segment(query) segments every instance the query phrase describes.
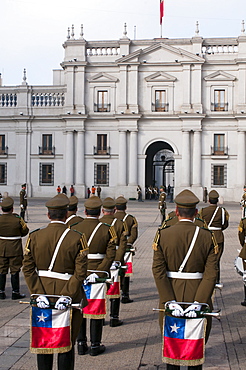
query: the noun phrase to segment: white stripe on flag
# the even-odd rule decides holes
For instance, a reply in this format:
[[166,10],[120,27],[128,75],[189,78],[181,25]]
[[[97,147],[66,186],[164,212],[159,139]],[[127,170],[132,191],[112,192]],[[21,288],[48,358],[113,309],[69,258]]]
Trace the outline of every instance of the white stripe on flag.
[[97,284],[92,284],[91,289],[90,299],[105,299],[106,291],[106,284],[104,283],[95,283]]
[[63,327],[70,326],[70,310],[68,309],[66,310],[52,310],[52,328],[59,328]]
[[189,339],[194,340],[204,338],[204,325],[205,321],[204,318],[200,318],[198,319],[186,319],[185,330],[184,335],[184,339]]

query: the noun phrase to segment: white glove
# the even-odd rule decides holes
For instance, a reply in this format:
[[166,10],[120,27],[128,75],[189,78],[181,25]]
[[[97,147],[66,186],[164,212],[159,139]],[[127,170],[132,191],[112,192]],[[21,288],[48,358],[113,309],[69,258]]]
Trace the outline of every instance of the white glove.
[[195,301],[194,304],[190,305],[189,307],[185,309],[184,314],[186,317],[193,318],[197,317],[197,315],[196,311],[201,311],[201,307],[202,307],[199,303]]
[[55,308],[56,309],[60,310],[64,310],[66,309],[68,304],[71,301],[67,298],[65,297],[61,297],[56,301]]
[[46,296],[42,295],[41,295],[36,298],[37,306],[40,308],[46,308],[50,307],[49,301]]
[[24,207],[22,203],[20,206],[21,209],[24,209]]
[[177,301],[172,301],[172,303],[169,303],[168,307],[172,312],[171,314],[174,316],[179,317],[184,315],[184,313],[183,309],[180,305],[175,302]]
[[87,285],[89,283],[95,283],[97,278],[99,278],[99,276],[95,273],[90,274],[84,281],[84,284]]
[[115,270],[119,268],[120,267],[118,262],[114,261],[111,266],[110,269],[111,270]]

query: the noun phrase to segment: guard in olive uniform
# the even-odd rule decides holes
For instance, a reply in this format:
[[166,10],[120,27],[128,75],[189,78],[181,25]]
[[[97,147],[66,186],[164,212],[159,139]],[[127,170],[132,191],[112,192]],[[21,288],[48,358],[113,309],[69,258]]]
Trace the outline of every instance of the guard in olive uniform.
[[68,215],[66,220],[66,224],[70,227],[72,227],[76,224],[83,221],[85,219],[77,214],[78,208],[78,198],[75,196],[71,196],[69,199]]
[[246,184],[244,187],[244,192],[241,199],[240,204],[242,208],[242,217],[246,217]]
[[[242,247],[241,251],[240,252],[239,257],[241,257],[243,261],[243,267],[245,272],[246,268],[246,261],[245,263],[246,257],[246,245],[245,241],[246,237],[246,219],[245,217],[241,219],[240,222],[238,229],[238,235],[240,243]],[[244,299],[241,303],[242,306],[246,306],[246,282],[244,282]]]
[[161,223],[162,224],[165,219],[166,209],[166,194],[164,190],[164,187],[162,186],[160,187],[160,191],[158,207],[160,211],[160,215]]
[[[115,217],[123,221],[127,238],[127,248],[130,249],[134,249],[133,245],[136,240],[138,236],[138,225],[137,221],[135,217],[127,213],[126,214],[127,205],[127,201],[123,196],[119,196],[116,200],[116,210]],[[125,304],[133,302],[133,300],[129,298],[129,293],[130,277],[128,276],[123,276],[121,279],[121,283],[122,297],[121,302]]]
[[[48,299],[45,295],[58,295],[71,297],[73,303],[80,303],[83,298],[83,306],[87,306],[87,299],[81,285],[86,276],[87,260],[87,246],[85,238],[82,234],[69,229],[65,223],[69,201],[66,195],[60,194],[45,203],[48,210],[48,216],[51,221],[47,227],[33,231],[26,242],[23,270],[27,285],[31,294],[39,294],[36,300],[38,307],[42,308],[49,307],[50,303]],[[82,316],[79,310],[73,309],[72,318],[72,336],[73,346],[71,350],[67,352],[58,354],[58,370],[74,370],[74,345],[82,320]],[[53,362],[53,354],[37,354],[38,370],[51,370]],[[60,309],[65,309],[67,301],[66,297],[60,297],[56,303],[55,308]],[[57,254],[55,260],[52,259],[56,250]]]
[[[99,272],[100,271],[105,271],[110,272],[110,267],[115,259],[117,238],[114,227],[99,221],[99,218],[101,210],[102,202],[100,198],[96,196],[92,196],[84,202],[86,218],[81,222],[73,227],[80,232],[85,233],[89,248],[87,271],[87,276],[86,281],[90,283],[94,283],[98,277],[106,278],[105,274]],[[90,355],[97,356],[105,351],[105,346],[101,344],[103,325],[103,319],[90,319],[90,334],[91,346]],[[86,332],[86,320],[84,317],[77,340],[78,344],[78,354],[82,355],[86,354],[88,350]],[[94,273],[89,272],[88,270],[98,270],[97,273],[93,272]]]
[[205,220],[208,226],[208,229],[213,231],[215,237],[218,244],[218,252],[217,256],[218,272],[216,283],[216,287],[221,288],[224,286],[220,281],[220,261],[224,248],[224,238],[223,231],[228,227],[229,223],[229,215],[225,208],[217,206],[219,194],[216,190],[209,191],[209,201],[210,205],[206,208],[202,208],[199,213],[199,217]]
[[[175,201],[177,214],[180,221],[172,226],[161,230],[158,242],[153,246],[154,250],[153,264],[152,268],[155,281],[158,291],[160,299],[160,308],[164,308],[166,301],[173,301],[172,306],[174,316],[196,317],[196,312],[201,310],[200,302],[208,303],[212,309],[211,297],[213,293],[217,272],[216,256],[210,231],[194,225],[193,220],[197,212],[196,206],[199,200],[190,190],[184,190],[176,196]],[[176,302],[195,302],[184,309]],[[171,365],[167,365],[168,370],[179,370],[180,366]],[[163,324],[163,312],[160,312],[160,327],[162,332]],[[203,369],[201,365],[190,367],[188,369],[198,370]],[[208,324],[206,335],[208,337],[210,329],[211,321],[209,326]],[[188,255],[188,259],[183,263]],[[191,252],[189,256],[188,251]]]
[[3,199],[1,206],[3,214],[0,217],[0,299],[6,299],[5,288],[6,282],[6,278],[9,268],[11,274],[12,296],[12,300],[18,299],[26,297],[24,294],[20,294],[19,287],[19,273],[21,269],[23,260],[23,253],[22,242],[21,238],[28,234],[29,230],[23,219],[18,215],[13,212],[13,208],[14,200],[9,197]]
[[[127,240],[124,225],[122,221],[114,217],[115,211],[115,207],[116,203],[114,199],[108,197],[103,200],[102,206],[104,207],[102,209],[103,217],[100,218],[100,221],[108,224],[114,227],[116,232],[117,238],[117,242],[115,260],[112,265],[111,269],[117,267],[118,260],[124,266],[124,255],[126,251],[127,247]],[[113,327],[119,326],[123,324],[123,321],[119,320],[120,298],[110,298],[110,326]]]
[[22,190],[20,192],[20,209],[21,207],[20,217],[22,217],[24,221],[25,219],[25,214],[27,207],[27,198],[26,187],[26,183],[24,184],[22,184]]

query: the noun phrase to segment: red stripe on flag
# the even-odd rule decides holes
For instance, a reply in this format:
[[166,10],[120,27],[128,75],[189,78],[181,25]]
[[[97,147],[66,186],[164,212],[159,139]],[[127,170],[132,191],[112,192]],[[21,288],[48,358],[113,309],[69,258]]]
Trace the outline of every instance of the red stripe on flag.
[[104,299],[88,299],[88,305],[83,309],[83,313],[85,314],[92,315],[105,315],[106,313],[106,300]]
[[186,360],[186,361],[202,359],[204,356],[203,349],[204,351],[204,339],[191,340],[185,339],[174,338],[164,337],[163,357],[180,360]]
[[164,15],[164,0],[160,0],[160,24],[162,24],[162,19]]
[[70,346],[71,342],[70,341],[70,326],[66,326],[68,327],[55,328],[33,327],[32,328],[32,340],[31,347],[34,348],[59,348],[66,347]]
[[111,285],[110,286],[110,287],[107,292],[108,297],[109,296],[114,295],[119,295],[120,293],[120,284],[119,282],[115,282]]

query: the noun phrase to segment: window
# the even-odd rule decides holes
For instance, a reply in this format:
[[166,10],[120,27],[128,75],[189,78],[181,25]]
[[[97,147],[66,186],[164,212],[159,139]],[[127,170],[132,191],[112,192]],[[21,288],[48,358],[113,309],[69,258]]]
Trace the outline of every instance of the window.
[[222,155],[226,154],[225,141],[225,135],[223,134],[214,134],[214,146],[213,151],[212,151],[214,155]]
[[228,103],[226,103],[225,98],[225,90],[223,89],[217,89],[219,90],[214,90],[214,103],[212,105],[212,110],[215,111],[228,111]]
[[42,137],[42,146],[39,151],[39,154],[46,154],[50,155],[54,154],[54,148],[52,146],[52,134],[43,134]]
[[94,181],[96,185],[109,185],[109,164],[96,164],[95,162],[94,169]]
[[5,135],[0,135],[0,154],[6,154],[5,141]]
[[163,112],[168,111],[168,104],[166,102],[166,90],[156,90],[155,92],[155,96],[154,111]]
[[99,154],[104,155],[108,154],[109,151],[107,147],[107,134],[97,134],[97,146],[95,152],[95,154]]
[[5,185],[7,185],[7,163],[0,163],[0,184]]
[[227,171],[226,165],[212,165],[212,186],[223,187],[227,186],[226,185],[226,181]]
[[44,164],[40,163],[40,185],[54,185],[54,164]]
[[108,92],[107,90],[99,91],[101,90],[97,91],[97,104],[95,104],[94,111],[97,112],[110,112],[110,104],[108,104]]

